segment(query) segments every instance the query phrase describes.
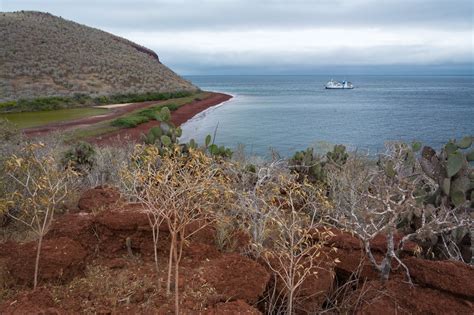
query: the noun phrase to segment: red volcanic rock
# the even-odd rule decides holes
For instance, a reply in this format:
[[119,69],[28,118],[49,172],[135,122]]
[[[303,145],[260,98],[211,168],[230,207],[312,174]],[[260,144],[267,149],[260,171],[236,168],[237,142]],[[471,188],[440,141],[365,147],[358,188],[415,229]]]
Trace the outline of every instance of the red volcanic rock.
[[[335,266],[335,270],[339,278],[347,280],[353,275],[357,274],[362,279],[378,280],[380,277],[379,273],[371,264],[367,258],[364,252],[360,250],[339,249],[335,252],[330,252],[328,255],[334,259],[338,259],[340,261]],[[378,262],[383,259],[379,255],[374,255]]]
[[208,310],[202,314],[209,315],[232,315],[239,314],[258,315],[262,313],[255,308],[249,305],[243,300],[238,300],[236,301],[216,304],[215,306]]
[[[350,233],[333,228],[327,229],[331,236],[327,240],[327,245],[332,246],[337,248],[346,249],[356,250],[363,249],[363,244],[360,239]],[[370,242],[371,248],[373,252],[385,253],[387,249],[387,243],[385,235],[379,234],[373,238]],[[416,244],[410,241],[406,241],[403,248],[403,251],[409,254],[413,254],[416,249]],[[394,236],[394,241],[396,247],[400,241],[404,235],[398,231]],[[318,233],[315,233],[315,239],[319,239]],[[317,232],[321,232],[325,230],[322,229],[318,229]]]
[[94,250],[98,243],[97,237],[94,233],[94,215],[89,213],[81,212],[80,213],[66,214],[59,216],[54,220],[50,229],[46,237],[48,239],[52,239],[62,237],[67,237],[78,242],[87,250]]
[[240,299],[252,304],[257,302],[264,292],[271,275],[258,263],[250,259],[237,254],[227,254],[219,258],[205,262],[202,268],[202,274],[205,281],[215,288],[218,294],[224,295],[229,300],[238,300]]
[[359,301],[359,306],[357,310],[357,314],[379,315],[380,314],[473,314],[474,310],[472,302],[429,288],[417,287],[412,287],[407,283],[396,280],[391,280],[384,284],[379,281],[370,281],[361,289],[354,292],[352,296],[353,301]]
[[313,268],[313,272],[318,274],[311,274],[306,278],[298,289],[296,295],[295,311],[307,314],[314,314],[321,310],[326,299],[333,289],[335,274],[334,269],[328,266],[320,266],[322,267]]
[[115,188],[107,186],[98,186],[84,192],[78,202],[78,208],[83,211],[88,212],[99,210],[107,209],[120,203],[121,199],[119,191]]
[[[84,260],[88,254],[79,243],[67,237],[59,237],[61,238],[44,240],[42,245],[40,257],[38,278],[40,283],[43,281],[53,281],[66,282],[78,275],[83,273],[85,266]],[[11,249],[11,255],[7,262],[7,269],[12,278],[16,280],[18,284],[29,284],[33,283],[37,245],[36,241],[23,244],[18,244]]]
[[184,248],[183,252],[185,256],[186,257],[194,261],[203,261],[207,259],[213,259],[218,257],[221,255],[220,253],[215,246],[210,245],[203,243],[199,243],[191,242],[189,245]]
[[404,262],[407,266],[414,281],[420,284],[441,290],[468,297],[472,299],[474,298],[474,267],[460,262],[450,261],[432,261],[411,257],[404,260]]
[[119,209],[112,211],[104,211],[98,214],[95,218],[95,222],[111,230],[117,231],[120,230],[128,231],[133,230],[151,230],[147,214],[141,205],[137,204],[129,204]]
[[[361,241],[355,236],[347,232],[339,230],[334,228],[329,228],[331,229],[327,229],[327,233],[330,235],[326,241],[327,246],[330,246],[343,249],[361,249],[363,246]],[[325,229],[318,229],[314,235],[315,239],[319,240],[320,236],[319,234],[320,232],[324,233]]]
[[[153,245],[151,229],[149,224],[148,217],[141,206],[142,205],[132,204],[117,210],[110,210],[104,211],[95,216],[95,220],[97,232],[99,239],[99,251],[101,256],[112,257],[121,256],[127,253],[127,241],[129,244],[133,253],[141,252],[141,253],[153,254]],[[164,233],[160,233],[160,240],[164,240],[165,236]]]

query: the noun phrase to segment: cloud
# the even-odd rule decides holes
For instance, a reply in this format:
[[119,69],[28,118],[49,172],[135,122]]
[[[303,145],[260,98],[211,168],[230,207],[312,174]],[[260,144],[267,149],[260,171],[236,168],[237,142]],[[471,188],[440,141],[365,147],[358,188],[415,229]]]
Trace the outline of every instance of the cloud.
[[163,61],[179,71],[190,73],[219,68],[233,69],[255,67],[260,68],[309,69],[332,66],[422,65],[466,65],[472,69],[473,57],[473,4],[471,0],[446,1],[440,0],[280,0],[178,0],[98,1],[86,0],[80,1],[58,0],[47,1],[19,0],[2,0],[2,10],[42,10],[87,25],[97,27],[124,37],[155,50]]
[[[283,66],[362,65],[397,65],[416,64],[421,65],[469,62],[472,57],[471,33],[464,31],[450,32],[438,30],[412,29],[407,28],[395,30],[390,28],[361,28],[348,30],[343,28],[316,28],[310,29],[280,31],[270,30],[163,32],[140,32],[122,33],[125,37],[134,39],[159,51],[163,58],[164,62],[181,67],[194,64],[206,64],[213,67],[220,66],[235,67],[239,65],[256,66],[263,64]],[[185,65],[179,60],[186,60]]]
[[23,9],[47,11],[71,19],[101,27],[112,28],[164,30],[249,29],[325,27],[400,26],[421,26],[433,28],[447,29],[470,28],[472,24],[473,5],[471,0],[446,1],[442,0],[292,0],[200,0],[156,0],[118,1],[104,0],[100,1],[90,0],[79,1],[61,0],[38,1],[34,0],[3,0],[3,10],[18,10]]

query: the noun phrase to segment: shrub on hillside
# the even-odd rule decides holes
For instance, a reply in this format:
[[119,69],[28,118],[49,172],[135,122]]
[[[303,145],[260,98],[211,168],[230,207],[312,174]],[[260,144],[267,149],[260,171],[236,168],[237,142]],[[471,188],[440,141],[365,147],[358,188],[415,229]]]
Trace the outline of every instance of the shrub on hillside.
[[[407,166],[406,145],[389,145],[387,152],[381,157],[377,166],[371,166],[356,156],[351,157],[344,165],[336,167],[330,167],[327,174],[331,200],[334,204],[334,209],[328,213],[327,217],[339,227],[343,227],[359,237],[363,244],[365,252],[371,263],[380,273],[382,280],[388,280],[394,262],[404,268],[410,281],[409,270],[399,258],[406,242],[413,241],[423,244],[429,243],[431,239],[436,242],[439,236],[463,228],[472,229],[473,223],[469,207],[450,207],[444,204],[437,206],[425,202],[420,193],[420,183],[426,189],[426,180],[420,166]],[[382,261],[376,260],[371,247],[376,236],[383,236],[386,240],[387,247]],[[406,232],[398,241],[395,237],[398,231]],[[434,183],[427,181],[434,186],[429,189],[435,191],[440,188]]]
[[[59,96],[43,97],[31,99],[21,99],[14,101],[9,101],[0,103],[0,112],[40,111],[61,109],[88,106],[138,102],[166,100],[176,98],[188,97],[194,94],[193,92],[181,91],[182,92],[166,93],[155,93],[133,94],[105,95],[94,97],[81,93],[77,93],[72,96]],[[174,104],[167,105],[171,111],[178,108],[178,106]]]
[[[58,208],[67,196],[70,188],[71,179],[76,175],[72,168],[63,169],[59,167],[59,163],[53,156],[45,155],[41,151],[45,144],[39,143],[33,143],[25,146],[22,149],[21,155],[12,155],[5,162],[5,169],[10,180],[9,185],[12,186],[3,199],[1,209],[8,212],[8,216],[28,227],[34,233],[38,240],[36,255],[34,277],[34,288],[37,288],[38,280],[39,266],[42,242],[53,220],[54,214]],[[15,209],[15,211],[10,211],[10,209]]]
[[181,147],[175,144],[171,144],[167,147],[159,148],[155,145],[137,146],[130,165],[123,170],[123,181],[128,187],[128,194],[143,204],[148,216],[153,233],[153,243],[156,268],[159,273],[157,247],[159,239],[160,225],[164,223],[168,226],[171,239],[170,246],[170,254],[168,262],[167,295],[171,293],[172,274],[174,273],[175,312],[179,313],[180,302],[178,289],[179,269],[184,247],[193,235],[212,223],[215,219],[215,215],[212,209],[216,206],[224,207],[226,197],[232,194],[229,187],[230,181],[220,170],[222,166],[199,150],[190,149],[186,154],[182,154]]
[[95,158],[96,152],[93,146],[86,142],[80,141],[71,148],[65,152],[63,157],[62,162],[65,167],[72,167],[76,171],[81,173],[85,173],[91,170],[95,163]]

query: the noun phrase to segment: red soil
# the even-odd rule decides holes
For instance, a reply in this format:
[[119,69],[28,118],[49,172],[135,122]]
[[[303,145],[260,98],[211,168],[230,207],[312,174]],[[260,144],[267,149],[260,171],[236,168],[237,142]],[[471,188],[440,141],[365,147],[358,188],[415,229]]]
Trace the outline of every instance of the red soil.
[[[158,246],[160,272],[156,272],[153,260],[152,236],[147,217],[140,204],[128,204],[122,201],[118,202],[118,193],[109,187],[100,187],[83,194],[83,201],[99,195],[102,204],[87,203],[86,212],[72,213],[58,216],[45,239],[41,254],[40,288],[32,292],[21,284],[32,285],[36,243],[19,244],[14,242],[0,243],[0,261],[6,261],[6,269],[14,282],[7,285],[18,293],[0,302],[0,314],[57,314],[82,312],[86,307],[89,313],[126,313],[167,314],[173,312],[173,297],[167,296],[163,290],[170,239],[167,227],[160,228],[160,239]],[[357,272],[360,263],[365,264],[359,284],[349,291],[346,301],[352,301],[350,313],[377,314],[394,314],[415,313],[436,314],[447,313],[470,314],[474,312],[474,288],[469,281],[474,277],[474,267],[463,264],[444,261],[430,261],[408,256],[403,259],[410,269],[415,286],[411,287],[403,281],[403,270],[398,268],[387,283],[381,283],[376,272],[367,264],[356,240],[346,233],[336,231],[332,246],[338,248],[335,253],[328,248],[332,259],[323,258],[318,274],[307,279],[297,294],[301,301],[296,304],[298,314],[310,314],[324,306],[327,296],[334,295],[339,285],[352,273]],[[185,245],[178,284],[181,294],[182,314],[259,314],[255,306],[268,292],[270,279],[274,279],[269,270],[261,261],[255,261],[236,252],[224,253],[217,250],[214,237],[215,229],[210,225],[197,234]],[[127,238],[132,250],[132,256],[127,252]],[[333,258],[338,258],[341,262],[334,267]],[[380,252],[385,248],[381,240]],[[97,271],[91,275],[90,268]]]
[[[232,96],[221,93],[212,93],[210,96],[203,100],[195,100],[178,108],[176,111],[171,112],[171,122],[177,126],[179,126],[187,121],[199,113],[209,108],[224,102],[232,98]],[[89,142],[101,145],[110,144],[116,144],[121,145],[124,139],[131,141],[139,141],[142,135],[147,133],[151,127],[159,125],[159,121],[150,121],[146,123],[141,124],[134,128],[123,129],[100,136],[88,139]]]
[[108,207],[116,205],[120,203],[121,201],[120,193],[115,189],[110,187],[102,186],[97,187],[86,191],[82,195],[78,202],[78,208],[85,212],[90,212],[94,210],[98,210],[104,207]]
[[245,301],[239,300],[236,301],[216,304],[213,308],[204,313],[206,315],[231,315],[240,314],[257,315],[262,313],[255,308],[249,305]]
[[[42,245],[39,267],[39,281],[52,281],[64,283],[81,274],[85,267],[84,259],[88,254],[79,243],[67,237],[61,237],[56,239],[45,240]],[[7,269],[11,277],[19,284],[30,284],[33,280],[37,242],[33,241],[17,246],[13,246],[7,250],[10,254],[7,264]]]
[[35,291],[31,291],[23,292],[17,295],[15,300],[10,302],[9,304],[5,304],[1,309],[1,314],[43,314],[48,315],[59,314],[63,313],[56,309],[54,301],[49,291],[43,288],[39,288],[39,289]]

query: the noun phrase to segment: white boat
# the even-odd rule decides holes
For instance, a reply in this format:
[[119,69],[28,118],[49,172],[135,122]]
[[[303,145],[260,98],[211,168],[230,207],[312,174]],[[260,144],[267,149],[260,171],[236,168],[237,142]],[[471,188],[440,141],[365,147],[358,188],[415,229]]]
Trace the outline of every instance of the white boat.
[[340,82],[332,79],[329,81],[328,81],[325,87],[327,89],[352,89],[354,88],[352,83],[344,80],[345,81]]

